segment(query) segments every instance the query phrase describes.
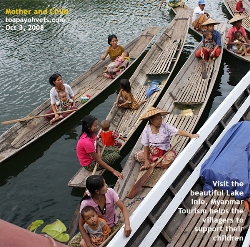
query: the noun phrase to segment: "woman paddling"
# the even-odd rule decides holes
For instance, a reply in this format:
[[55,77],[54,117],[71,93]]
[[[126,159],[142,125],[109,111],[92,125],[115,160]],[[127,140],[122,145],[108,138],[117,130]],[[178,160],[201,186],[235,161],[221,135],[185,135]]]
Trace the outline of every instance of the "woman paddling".
[[75,105],[74,99],[74,95],[73,91],[69,85],[63,83],[62,77],[61,75],[57,73],[58,74],[54,74],[49,78],[49,82],[53,87],[50,91],[50,97],[52,110],[49,111],[45,114],[49,114],[54,112],[55,114],[50,115],[45,117],[46,120],[51,121],[51,125],[54,122],[64,118],[73,112],[67,112],[60,115],[57,113],[55,113],[59,111],[58,110],[56,103],[60,101],[59,92],[65,92],[68,99],[71,99],[72,103],[72,105],[69,110],[73,110],[78,108]]
[[[170,142],[170,138],[175,135],[186,136],[190,138],[196,138],[200,136],[197,134],[191,134],[182,130],[178,130],[173,126],[162,121],[162,116],[169,114],[167,111],[151,107],[147,112],[140,117],[140,120],[148,120],[149,122],[144,129],[142,135],[141,142],[144,146],[142,151],[137,152],[135,155],[135,159],[142,165],[140,170],[148,169],[151,165],[151,163],[156,161],[156,160],[164,155],[171,147]],[[168,168],[176,157],[176,154],[174,150],[171,150],[156,167]]]

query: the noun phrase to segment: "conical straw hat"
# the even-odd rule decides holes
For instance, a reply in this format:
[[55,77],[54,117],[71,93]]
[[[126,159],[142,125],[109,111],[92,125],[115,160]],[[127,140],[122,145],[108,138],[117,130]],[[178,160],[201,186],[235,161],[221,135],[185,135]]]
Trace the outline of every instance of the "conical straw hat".
[[211,18],[208,19],[208,20],[201,24],[202,26],[211,25],[211,24],[216,25],[221,23]]
[[237,14],[239,15],[234,15],[234,17],[227,22],[231,24],[233,23],[246,18],[246,16],[241,15]]
[[149,107],[151,108],[138,119],[140,120],[144,120],[149,118],[150,117],[160,113],[162,116],[165,115],[169,114],[170,113],[164,110],[158,109],[154,107]]

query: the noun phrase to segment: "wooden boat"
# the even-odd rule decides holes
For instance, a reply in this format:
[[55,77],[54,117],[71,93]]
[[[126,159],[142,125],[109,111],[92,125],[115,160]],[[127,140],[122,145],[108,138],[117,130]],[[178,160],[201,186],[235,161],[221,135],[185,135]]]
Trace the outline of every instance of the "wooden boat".
[[250,18],[249,20],[250,14],[250,5],[249,1],[244,1],[243,4],[244,9],[245,7],[245,12],[241,13],[238,13],[236,10],[236,6],[237,0],[223,0],[224,4],[228,11],[232,16],[232,18],[235,14],[244,16],[246,18],[242,20],[242,25],[249,33],[250,31]]
[[[179,13],[171,22],[156,42],[151,48],[135,71],[130,80],[130,82],[133,94],[138,102],[146,98],[146,91],[151,81],[156,79],[161,81],[161,85],[157,86],[161,89],[149,97],[145,103],[137,110],[122,109],[114,105],[106,118],[111,121],[111,129],[115,130],[127,138],[128,141],[130,138],[141,123],[138,119],[141,114],[150,106],[154,105],[168,81],[180,56],[187,34],[189,23],[189,19],[186,15],[185,11]],[[85,187],[85,180],[91,173],[81,167],[79,170],[69,182],[67,186],[78,187]],[[103,170],[97,172],[98,175],[105,171]]]
[[[239,121],[244,120],[250,121],[250,72],[249,72],[232,91],[210,117],[199,131],[200,137],[191,141],[179,155],[170,167],[159,180],[152,190],[142,195],[138,195],[134,200],[129,202],[125,199],[125,204],[129,209],[143,199],[143,200],[130,217],[130,223],[133,230],[130,238],[124,238],[122,228],[111,241],[108,246],[138,246],[142,247],[147,246],[191,246],[195,247],[214,246],[238,246],[249,247],[250,241],[250,228],[247,232],[243,242],[237,241],[243,229],[247,229],[249,225],[249,220],[248,213],[242,204],[222,204],[224,199],[235,200],[231,197],[217,194],[205,198],[197,196],[203,187],[203,182],[199,179],[201,166],[230,127]],[[216,238],[216,242],[212,239],[218,235],[226,235],[227,237],[231,234],[234,240]],[[211,207],[211,212],[209,205],[215,199],[222,200],[220,205]],[[204,228],[204,232],[198,230],[194,227],[210,227],[210,232]],[[216,219],[221,219],[220,224],[216,220],[208,222],[203,221],[204,217],[207,219]],[[126,192],[120,184],[120,188],[116,186],[125,196]],[[234,227],[235,230],[226,232],[227,227]],[[222,227],[221,231],[211,230],[212,228]],[[129,162],[130,167],[134,165],[132,158]],[[227,218],[232,218],[233,222],[227,220]],[[199,210],[205,214],[198,213]],[[242,220],[237,222],[237,218]],[[235,208],[234,213],[231,211]],[[134,171],[131,174],[133,177]]]
[[[0,136],[0,163],[6,160],[16,154],[35,141],[49,132],[72,116],[76,112],[74,112],[64,119],[51,125],[42,118],[38,118],[27,121],[17,123]],[[110,59],[99,61],[91,67],[79,77],[70,83],[71,87],[75,94],[75,98],[78,111],[83,108],[85,108],[103,92],[107,88],[115,82],[122,75],[120,75],[113,80],[105,78],[103,75],[104,66],[106,66],[110,63]],[[142,34],[123,47],[129,53],[132,61],[131,65],[141,56],[155,36],[158,34],[161,28],[157,27],[148,27]],[[45,114],[51,107],[49,98],[38,107],[30,113],[27,117],[41,115]],[[86,103],[82,104],[81,101],[81,95],[89,94],[91,97]]]
[[[227,39],[225,34],[225,39],[223,49],[224,47],[224,50],[231,54],[239,59],[240,59],[246,62],[250,62],[250,56],[242,56],[239,54],[235,53],[227,48]],[[187,13],[189,13],[190,19],[191,20],[192,15],[193,13],[193,9],[190,7],[186,5],[185,4],[184,8]],[[191,31],[201,36],[202,36],[202,33],[194,29],[192,25],[192,22],[190,20],[190,27],[189,27]],[[175,7],[177,8],[172,8],[172,9],[175,14],[179,13],[179,11],[182,11],[183,7]],[[229,28],[227,26],[226,33],[227,34]]]
[[[202,61],[194,56],[196,51],[194,51],[183,66],[161,99],[157,107],[172,112],[163,119],[163,120],[179,128],[189,132],[193,131],[206,105],[212,90],[219,70],[222,54],[214,61],[207,62],[207,71],[208,75],[207,79],[202,79]],[[114,188],[125,204],[130,214],[132,214],[137,207],[140,208],[140,204],[145,197],[151,190],[156,191],[153,187],[160,177],[164,174],[166,170],[157,168],[149,180],[139,192],[135,198],[131,199],[125,197],[137,180],[143,173],[139,171],[141,166],[134,160],[134,153],[142,149],[142,145],[139,138],[128,159],[123,169],[124,179],[122,180],[118,180]],[[175,150],[177,154],[180,154],[189,140],[183,136],[174,137],[171,141],[173,146],[178,141],[180,141]],[[77,210],[73,218],[71,226],[69,229],[69,234],[72,235],[76,229],[76,225],[78,221],[79,213],[79,209]],[[222,34],[226,27],[225,24],[217,26],[220,30]],[[138,246],[137,242],[127,246]],[[176,190],[171,186],[173,194]],[[186,111],[191,115],[185,115]],[[201,44],[196,49],[200,48]]]

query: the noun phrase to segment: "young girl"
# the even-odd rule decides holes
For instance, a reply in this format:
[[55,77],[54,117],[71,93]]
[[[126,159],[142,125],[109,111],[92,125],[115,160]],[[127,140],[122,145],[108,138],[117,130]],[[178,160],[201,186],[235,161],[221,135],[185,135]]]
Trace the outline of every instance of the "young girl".
[[244,42],[242,34],[240,31],[236,31],[234,34],[234,43],[236,44],[232,45],[232,46],[231,50],[238,54],[242,55],[246,55],[246,56],[250,55],[250,53],[247,52],[250,50],[250,46],[246,47],[247,46],[243,44]]
[[142,104],[146,102],[146,100],[140,101],[138,104],[131,92],[131,88],[130,83],[128,79],[124,79],[120,80],[120,90],[116,100],[113,104],[126,109],[130,109],[137,110]]
[[[80,208],[80,213],[84,207],[89,206],[93,206],[97,213],[98,217],[105,219],[107,223],[111,230],[114,229],[118,221],[117,214],[115,209],[115,205],[119,207],[123,215],[125,227],[124,228],[124,234],[126,238],[131,234],[131,230],[128,213],[126,207],[119,198],[116,192],[112,189],[108,187],[104,179],[101,175],[92,175],[87,178],[86,183],[86,189],[87,187],[86,195],[83,197]],[[82,237],[81,246],[87,245],[88,246],[92,246],[89,237],[84,228],[84,222],[81,216],[79,219],[79,229]]]
[[106,147],[113,146],[119,148],[122,146],[122,143],[117,140],[120,139],[124,141],[126,141],[126,139],[117,133],[111,130],[110,129],[110,122],[107,120],[103,120],[101,123],[101,127],[102,129],[99,135],[99,139],[100,137],[102,141],[102,144],[106,146]]
[[[105,220],[101,218],[99,218],[95,210],[92,206],[87,206],[83,208],[81,212],[81,216],[85,223],[84,228],[86,232],[89,236],[91,242],[94,246],[98,246],[102,244],[103,241],[107,238],[111,231]],[[85,247],[87,246],[82,243],[81,242],[81,247]]]
[[124,50],[124,48],[122,46],[118,45],[118,40],[116,36],[116,35],[113,34],[108,36],[108,44],[110,45],[106,50],[104,54],[103,54],[101,58],[103,59],[101,60],[105,60],[108,54],[110,57],[111,61],[114,61],[118,56],[122,56],[121,55]]
[[98,164],[97,170],[106,169],[112,173],[119,178],[123,178],[122,174],[110,166],[112,164],[118,159],[120,158],[119,151],[115,148],[110,147],[105,149],[101,158],[100,152],[100,148],[96,142],[96,134],[98,131],[98,121],[94,116],[88,115],[83,118],[82,123],[82,133],[78,141],[76,149],[77,156],[79,160],[81,166],[83,166],[86,170],[91,171],[94,169],[96,161]]

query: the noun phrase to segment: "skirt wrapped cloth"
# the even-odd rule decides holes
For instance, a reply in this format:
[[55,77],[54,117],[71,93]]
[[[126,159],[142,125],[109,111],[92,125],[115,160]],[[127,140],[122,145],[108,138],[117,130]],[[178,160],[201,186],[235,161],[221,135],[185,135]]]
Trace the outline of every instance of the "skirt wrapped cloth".
[[206,27],[202,27],[202,25],[208,18],[206,14],[203,14],[199,16],[192,24],[192,27],[193,25],[194,29],[199,30],[201,30],[205,28]]
[[[122,157],[120,156],[119,152],[119,149],[117,147],[111,146],[109,147],[105,147],[104,151],[102,155],[102,160],[106,163],[111,166],[112,165],[118,160]],[[93,171],[96,163],[96,162],[94,159],[88,166],[84,166],[85,169],[89,171]],[[103,167],[98,164],[97,165],[97,170],[100,170],[104,169]]]
[[[173,150],[168,151],[162,150],[160,148],[152,146],[149,147],[150,151],[150,160],[151,162],[155,162],[160,158],[167,152],[168,152],[163,159],[157,166],[157,167],[165,169],[169,168],[169,167],[172,163],[176,157],[176,152]],[[142,150],[135,153],[135,160],[139,162],[142,166],[143,165],[145,160],[144,155],[144,151]]]

